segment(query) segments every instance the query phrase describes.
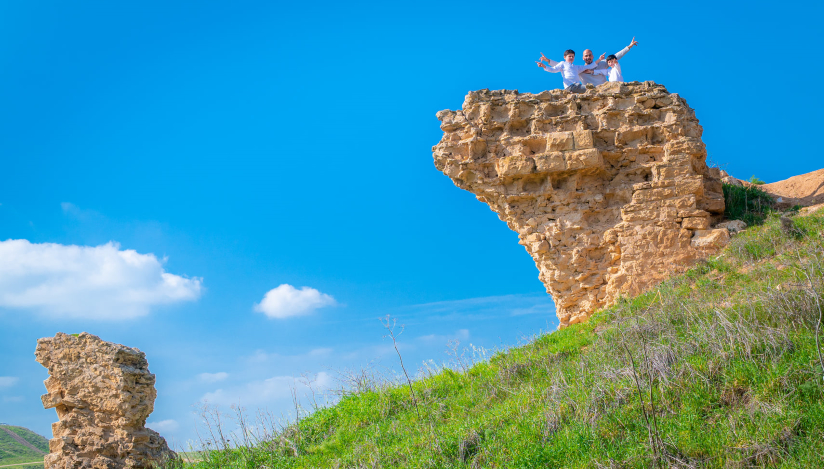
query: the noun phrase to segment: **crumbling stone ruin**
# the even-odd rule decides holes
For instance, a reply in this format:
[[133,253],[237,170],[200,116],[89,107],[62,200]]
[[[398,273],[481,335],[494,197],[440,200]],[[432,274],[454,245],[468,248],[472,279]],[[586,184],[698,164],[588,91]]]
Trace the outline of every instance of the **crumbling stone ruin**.
[[535,262],[548,293],[554,298],[561,327],[583,321],[596,311],[613,303],[622,294],[635,295],[668,277],[673,272],[709,255],[729,242],[728,230],[710,228],[723,216],[724,202],[719,169],[707,167],[701,126],[684,99],[653,82],[609,83],[576,95],[557,89],[536,94],[483,90],[467,94],[462,110],[438,112],[444,136],[433,149],[435,166],[461,188],[473,193],[513,229]]
[[44,382],[47,392],[42,398],[44,408],[56,408],[59,421],[52,425],[53,437],[50,441],[50,454],[45,456],[45,469],[89,469],[152,468],[175,456],[162,436],[145,426],[146,419],[152,412],[156,395],[155,376],[149,372],[145,354],[137,349],[103,341],[98,337],[84,332],[76,336],[59,333],[54,337],[39,339],[35,351],[36,360],[48,369],[50,377]]

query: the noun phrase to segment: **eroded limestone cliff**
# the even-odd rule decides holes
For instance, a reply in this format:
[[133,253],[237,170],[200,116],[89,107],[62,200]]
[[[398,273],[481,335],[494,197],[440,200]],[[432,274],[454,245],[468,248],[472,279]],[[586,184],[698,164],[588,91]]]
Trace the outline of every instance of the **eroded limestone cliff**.
[[59,421],[52,425],[53,438],[50,442],[50,453],[45,458],[45,469],[89,468],[94,469],[149,468],[174,456],[163,437],[145,426],[146,419],[151,414],[156,396],[155,376],[149,372],[145,354],[136,349],[104,341],[96,336],[86,333],[75,336],[59,333],[54,337],[39,339],[35,354],[36,360],[48,369],[50,377],[44,382],[47,392],[42,398],[44,408],[56,408]]
[[719,170],[707,166],[701,126],[684,99],[651,82],[637,83],[609,83],[578,95],[557,90],[536,94],[483,90],[467,94],[462,110],[438,112],[444,136],[433,149],[435,166],[449,176],[457,186],[475,194],[519,235],[520,242],[534,258],[547,292],[554,298],[561,327],[586,320],[592,313],[614,302],[621,294],[636,294],[665,279],[672,271],[704,258],[729,242],[727,229],[710,229],[723,213],[724,203]]

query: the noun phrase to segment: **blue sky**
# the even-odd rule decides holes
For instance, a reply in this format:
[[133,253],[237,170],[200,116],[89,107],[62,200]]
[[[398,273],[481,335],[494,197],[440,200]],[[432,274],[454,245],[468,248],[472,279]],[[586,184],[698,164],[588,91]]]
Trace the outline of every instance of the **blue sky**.
[[770,182],[824,167],[815,139],[822,125],[821,64],[820,4],[751,2],[516,3],[126,2],[28,2],[0,3],[0,158],[3,176],[0,189],[0,409],[0,421],[28,427],[48,436],[56,414],[40,405],[46,371],[32,359],[36,340],[59,332],[88,332],[144,350],[158,379],[158,401],[150,422],[178,446],[195,437],[193,408],[203,401],[288,412],[290,386],[303,372],[330,386],[339,371],[370,366],[398,368],[378,318],[390,314],[406,326],[400,342],[404,359],[416,369],[425,360],[450,360],[445,347],[451,340],[495,350],[558,325],[530,257],[494,213],[433,168],[430,149],[441,137],[436,111],[460,108],[466,91],[484,88],[537,92],[562,86],[560,76],[541,72],[534,64],[540,52],[557,59],[567,49],[614,53],[635,37],[640,44],[621,61],[625,80],[654,80],[685,97],[702,123],[710,160],[741,179],[754,175]]

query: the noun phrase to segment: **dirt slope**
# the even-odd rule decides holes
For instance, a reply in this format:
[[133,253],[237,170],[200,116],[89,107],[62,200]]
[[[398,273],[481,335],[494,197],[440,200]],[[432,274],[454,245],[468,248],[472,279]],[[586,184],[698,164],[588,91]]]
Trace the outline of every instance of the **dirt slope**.
[[760,186],[760,188],[777,198],[780,197],[783,204],[790,206],[798,205],[807,206],[824,203],[824,168],[819,170],[789,178],[785,180]]

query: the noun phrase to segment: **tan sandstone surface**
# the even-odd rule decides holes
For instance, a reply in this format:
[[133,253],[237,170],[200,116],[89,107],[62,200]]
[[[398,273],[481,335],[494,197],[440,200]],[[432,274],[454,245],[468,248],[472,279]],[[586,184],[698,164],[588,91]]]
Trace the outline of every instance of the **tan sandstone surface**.
[[781,198],[780,204],[789,207],[796,205],[809,206],[824,203],[824,168],[819,170],[804,174],[791,177],[785,180],[759,186],[763,190],[776,198]]
[[539,269],[539,277],[554,300],[561,327],[586,320],[594,312],[613,303],[621,294],[636,294],[667,278],[673,272],[715,252],[729,241],[729,231],[710,227],[723,216],[724,204],[719,169],[706,166],[706,150],[701,138],[703,128],[684,99],[656,83],[609,83],[578,95],[557,90],[533,94],[505,90],[469,92],[461,110],[438,112],[444,136],[433,149],[434,164],[459,187],[473,193],[514,230]]
[[50,441],[50,453],[45,458],[45,469],[91,468],[96,469],[149,468],[174,456],[163,437],[145,426],[146,419],[151,414],[156,396],[155,375],[149,372],[145,354],[137,349],[104,341],[98,337],[84,332],[76,336],[59,333],[54,337],[39,339],[35,354],[36,360],[48,369],[50,377],[44,382],[47,392],[42,398],[44,408],[56,408],[59,421],[52,425],[53,437]]

